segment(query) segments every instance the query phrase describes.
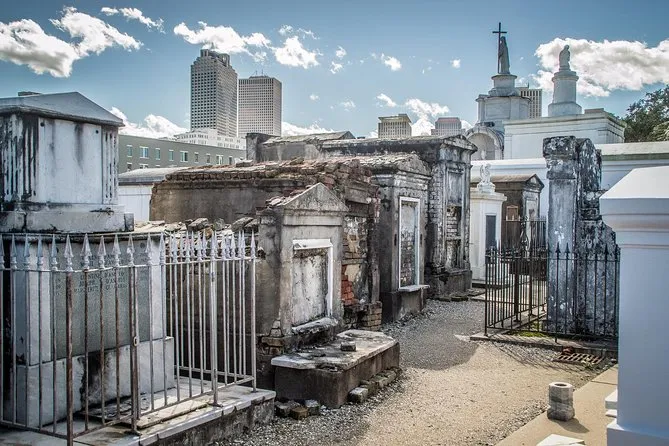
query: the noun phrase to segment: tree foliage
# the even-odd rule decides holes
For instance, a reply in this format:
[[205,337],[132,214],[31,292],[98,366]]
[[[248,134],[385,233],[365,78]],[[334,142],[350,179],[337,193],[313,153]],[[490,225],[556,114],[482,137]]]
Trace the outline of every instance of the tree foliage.
[[646,94],[645,98],[639,100],[628,107],[626,116],[623,119],[627,126],[625,130],[625,142],[660,141],[669,140],[669,84],[663,88],[657,90]]

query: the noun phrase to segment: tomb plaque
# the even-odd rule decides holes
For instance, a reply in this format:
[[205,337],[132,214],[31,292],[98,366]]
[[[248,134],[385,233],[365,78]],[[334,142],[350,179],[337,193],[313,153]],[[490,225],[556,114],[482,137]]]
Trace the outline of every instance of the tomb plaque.
[[400,220],[400,287],[412,286],[418,284],[417,263],[417,254],[419,238],[418,237],[418,202],[401,199]]

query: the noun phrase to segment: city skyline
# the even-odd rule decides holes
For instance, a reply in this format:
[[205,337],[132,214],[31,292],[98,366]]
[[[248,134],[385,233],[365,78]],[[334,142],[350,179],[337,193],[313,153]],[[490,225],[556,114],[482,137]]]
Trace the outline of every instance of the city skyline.
[[[126,132],[177,133],[189,128],[188,112],[190,100],[188,68],[204,45],[229,54],[240,79],[261,71],[283,82],[283,132],[349,130],[360,136],[374,135],[378,116],[409,113],[416,132],[428,132],[437,117],[458,115],[465,125],[476,122],[476,96],[491,89],[496,60],[496,41],[491,32],[500,20],[508,38],[512,74],[517,74],[519,83],[544,88],[544,108],[551,101],[550,78],[556,67],[557,53],[566,42],[572,46],[572,66],[579,74],[579,102],[585,108],[600,108],[622,116],[628,105],[669,80],[669,38],[660,18],[666,16],[669,6],[649,1],[628,12],[623,2],[612,1],[607,8],[565,0],[554,12],[531,6],[530,2],[512,1],[507,12],[483,7],[480,14],[472,15],[466,2],[399,4],[391,8],[380,8],[372,2],[320,5],[318,9],[306,2],[213,6],[199,2],[188,4],[150,0],[121,5],[82,1],[74,3],[75,9],[53,0],[44,0],[37,9],[31,2],[7,5],[0,21],[0,96],[14,96],[20,89],[47,92],[80,91],[127,120]],[[455,26],[442,27],[445,10],[456,20]],[[628,25],[643,19],[643,28]],[[258,8],[269,13],[259,17]]]

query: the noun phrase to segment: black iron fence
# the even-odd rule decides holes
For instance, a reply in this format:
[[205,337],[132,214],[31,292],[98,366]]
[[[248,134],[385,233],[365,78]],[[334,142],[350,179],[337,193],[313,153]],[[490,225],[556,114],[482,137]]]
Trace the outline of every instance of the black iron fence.
[[535,332],[553,336],[580,337],[587,339],[616,339],[618,334],[619,253],[617,249],[593,250],[584,254],[572,253],[569,248],[542,249],[535,246],[531,248],[522,247],[515,249],[491,248],[486,253],[485,330],[510,330],[514,332]]
[[503,222],[501,234],[501,248],[506,250],[519,248],[523,246],[527,249],[544,249],[547,247],[546,236],[546,219],[521,219],[519,220],[507,220]]

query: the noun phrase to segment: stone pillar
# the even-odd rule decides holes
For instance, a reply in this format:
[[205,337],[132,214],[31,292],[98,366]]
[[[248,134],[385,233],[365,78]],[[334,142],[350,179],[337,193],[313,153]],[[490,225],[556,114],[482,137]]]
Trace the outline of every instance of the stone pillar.
[[663,333],[669,311],[667,266],[669,262],[669,166],[650,168],[636,169],[631,172],[601,197],[601,211],[604,221],[615,230],[621,253],[620,278],[619,345],[618,400],[617,412],[618,418],[608,426],[608,446],[632,445],[649,446],[669,445],[669,420],[667,416],[669,360],[666,337]]
[[547,303],[547,324],[546,329],[553,330],[556,318],[563,321],[568,309],[564,306],[556,305],[560,291],[565,289],[566,284],[575,284],[573,266],[572,262],[557,262],[555,252],[559,248],[562,259],[567,248],[573,253],[576,234],[577,208],[578,198],[581,194],[578,178],[578,159],[576,137],[561,137],[545,138],[543,144],[543,154],[547,164],[547,177],[550,182],[549,187],[549,202],[547,228],[547,241],[550,252],[548,270],[549,277]]
[[554,76],[552,80],[554,84],[554,89],[553,102],[548,105],[548,117],[572,115],[577,115],[582,113],[582,107],[576,101],[576,92],[577,82],[579,78],[575,72],[566,67],[562,67]]

